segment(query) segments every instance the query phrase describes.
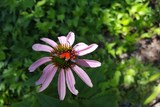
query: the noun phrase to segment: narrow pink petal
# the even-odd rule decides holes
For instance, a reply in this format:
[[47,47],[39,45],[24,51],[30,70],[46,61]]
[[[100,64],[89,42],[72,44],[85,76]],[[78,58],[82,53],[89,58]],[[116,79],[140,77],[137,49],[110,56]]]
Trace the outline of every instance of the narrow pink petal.
[[84,48],[84,49],[76,51],[76,53],[78,56],[82,56],[90,53],[94,51],[98,46],[97,44],[93,44],[89,45],[89,46]]
[[66,93],[66,89],[65,78],[64,69],[61,69],[58,79],[58,92],[60,100],[64,100]]
[[52,71],[48,73],[46,79],[43,83],[40,89],[39,88],[39,92],[41,92],[47,88],[51,82],[58,68],[59,67],[54,66],[51,70]]
[[84,49],[88,47],[88,45],[84,43],[80,43],[76,44],[73,48],[76,52],[77,51]]
[[43,83],[46,79],[49,73],[50,73],[54,66],[53,64],[51,64],[47,65],[43,70],[43,73],[41,77],[36,81],[36,85],[39,85]]
[[76,91],[74,84],[75,86],[75,79],[72,72],[70,68],[66,69],[66,82],[69,90],[75,95],[79,94],[78,93],[77,89]]
[[34,44],[32,47],[33,50],[38,51],[50,52],[54,49],[49,46],[40,44]]
[[72,67],[72,68],[81,79],[90,87],[93,87],[93,85],[89,77],[85,72],[85,71],[76,65]]
[[53,47],[56,47],[57,45],[58,44],[54,41],[48,38],[42,38],[40,39]]
[[60,36],[62,37],[58,37],[60,44],[66,44],[67,42],[67,38],[64,36]]
[[47,62],[51,61],[51,57],[44,57],[42,58],[41,58],[35,62],[29,67],[29,71],[31,72],[35,71],[38,67]]
[[70,46],[72,46],[75,40],[75,34],[73,32],[69,32],[67,36],[67,42],[68,42]]
[[75,61],[77,62],[76,63],[79,65],[87,67],[95,68],[101,66],[101,63],[99,61],[91,60],[83,59],[79,59]]

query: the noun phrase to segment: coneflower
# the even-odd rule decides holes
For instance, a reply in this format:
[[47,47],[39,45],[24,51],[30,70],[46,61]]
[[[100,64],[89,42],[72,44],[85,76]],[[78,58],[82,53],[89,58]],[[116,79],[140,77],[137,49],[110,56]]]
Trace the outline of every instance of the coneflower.
[[50,64],[46,66],[43,70],[43,73],[39,80],[36,81],[36,85],[41,85],[41,89],[40,87],[39,91],[40,92],[46,89],[51,82],[54,76],[58,71],[58,67],[60,69],[58,79],[58,92],[60,100],[64,100],[66,93],[66,83],[69,90],[70,90],[72,94],[76,95],[78,94],[78,90],[76,90],[75,85],[75,80],[74,76],[72,72],[73,71],[90,87],[94,86],[93,85],[89,77],[84,70],[79,67],[78,65],[82,66],[89,67],[93,68],[101,66],[101,63],[97,61],[93,60],[83,59],[79,59],[79,56],[82,56],[90,53],[94,51],[98,46],[99,45],[95,44],[88,45],[84,43],[80,43],[76,44],[73,48],[72,46],[75,40],[75,36],[73,32],[69,32],[67,36],[66,37],[64,36],[58,37],[59,43],[61,44],[58,44],[52,40],[47,38],[41,38],[41,40],[48,44],[50,46],[39,44],[35,44],[32,46],[33,50],[37,51],[41,51],[48,52],[50,56],[41,58],[35,62],[29,67],[29,71],[31,72],[35,71],[38,67],[45,63],[50,62]]

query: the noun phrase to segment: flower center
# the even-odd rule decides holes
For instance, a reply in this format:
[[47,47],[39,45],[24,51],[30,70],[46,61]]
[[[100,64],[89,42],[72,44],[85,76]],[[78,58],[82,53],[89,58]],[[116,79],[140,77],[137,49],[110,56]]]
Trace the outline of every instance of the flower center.
[[54,49],[50,54],[52,58],[52,63],[53,61],[54,65],[59,66],[61,68],[67,68],[71,66],[73,64],[74,64],[75,61],[77,56],[76,57],[75,52],[72,48],[72,47],[66,44],[61,44],[56,47]]

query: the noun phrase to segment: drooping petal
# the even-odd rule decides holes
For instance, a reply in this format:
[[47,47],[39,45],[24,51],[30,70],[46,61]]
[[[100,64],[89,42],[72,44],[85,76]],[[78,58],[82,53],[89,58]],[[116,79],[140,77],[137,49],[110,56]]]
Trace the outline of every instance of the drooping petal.
[[29,71],[31,72],[35,71],[38,67],[47,62],[51,61],[51,57],[44,57],[42,58],[41,58],[35,62],[29,67]]
[[77,59],[76,62],[77,64],[82,66],[94,68],[101,66],[101,63],[98,61],[85,59]]
[[97,44],[93,44],[89,45],[89,46],[84,48],[84,49],[76,51],[76,53],[78,56],[82,56],[90,53],[94,51],[98,46]]
[[60,36],[62,37],[58,37],[60,44],[66,44],[67,42],[67,38],[64,36]]
[[43,73],[41,77],[36,81],[36,85],[39,85],[43,83],[46,79],[49,74],[50,76],[50,73],[54,66],[53,64],[51,64],[47,65],[43,70]]
[[73,32],[69,32],[67,36],[67,42],[68,42],[70,46],[72,46],[75,40],[75,34]]
[[76,65],[75,64],[72,68],[81,79],[90,87],[93,87],[93,85],[88,75],[87,75],[85,71]]
[[75,79],[72,72],[70,68],[66,69],[66,82],[69,90],[75,95],[77,95],[78,94],[78,90],[76,90],[74,84],[75,86]]
[[75,51],[79,51],[88,47],[88,45],[84,43],[80,43],[76,44],[73,48]]
[[61,69],[61,70],[58,77],[58,92],[60,100],[64,100],[66,93],[66,89],[65,78],[64,69]]
[[54,49],[49,46],[40,44],[34,44],[32,47],[33,50],[38,51],[50,52]]
[[54,66],[51,70],[47,76],[45,80],[42,84],[41,89],[40,87],[39,92],[41,92],[47,88],[51,82],[58,68],[59,67]]
[[53,47],[56,47],[57,45],[58,44],[54,41],[48,38],[42,38],[40,39]]

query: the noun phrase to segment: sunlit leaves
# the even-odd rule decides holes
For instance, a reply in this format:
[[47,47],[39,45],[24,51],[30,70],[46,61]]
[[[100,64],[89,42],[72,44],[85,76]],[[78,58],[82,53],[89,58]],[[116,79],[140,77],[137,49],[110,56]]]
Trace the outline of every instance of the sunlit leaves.
[[42,0],[37,2],[36,7],[40,7],[44,5],[46,2],[46,0]]
[[131,85],[133,82],[134,84],[135,79],[134,81],[134,76],[136,75],[136,71],[133,69],[129,69],[125,71],[127,72],[124,74],[124,85],[127,87]]
[[116,44],[117,43],[109,43],[111,44],[106,44],[106,50],[107,48],[109,55],[110,53],[113,57],[117,57],[116,56],[115,52],[116,54],[114,47]]
[[160,78],[160,73],[158,73],[160,72],[156,73],[149,78],[149,82],[155,81]]
[[160,94],[160,83],[158,86],[154,87],[153,93],[145,100],[144,104],[147,104],[154,100],[157,96],[158,95]]

